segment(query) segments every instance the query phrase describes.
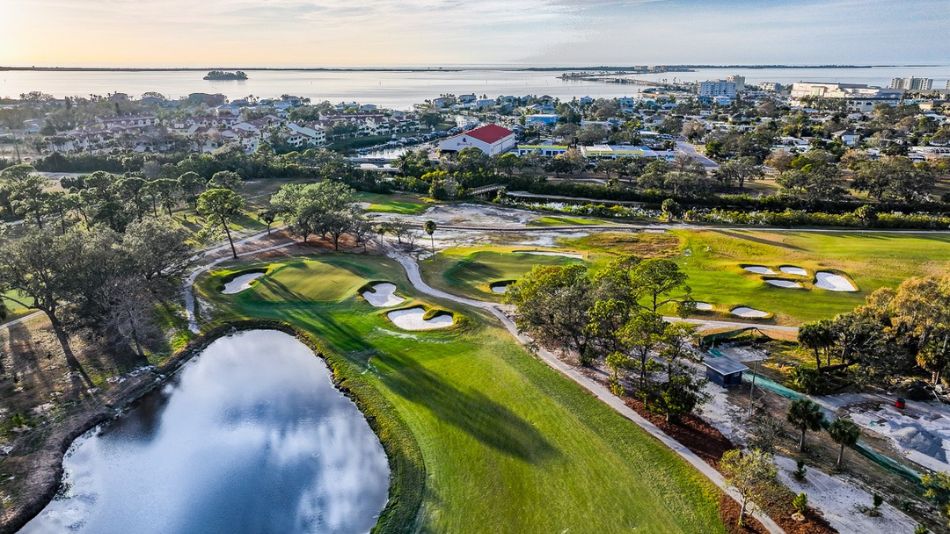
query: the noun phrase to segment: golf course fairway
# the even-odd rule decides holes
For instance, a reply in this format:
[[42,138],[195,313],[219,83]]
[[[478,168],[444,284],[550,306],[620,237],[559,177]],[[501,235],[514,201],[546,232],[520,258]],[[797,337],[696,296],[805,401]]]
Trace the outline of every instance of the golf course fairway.
[[[205,328],[224,322],[252,319],[281,321],[313,337],[329,363],[340,386],[348,390],[371,420],[392,459],[396,458],[389,505],[378,526],[385,532],[673,532],[716,533],[725,531],[718,510],[719,490],[679,457],[635,425],[527,352],[490,318],[456,304],[423,298],[411,288],[400,266],[389,259],[365,255],[327,254],[262,263],[247,263],[223,268],[199,279],[196,290],[201,299],[213,305],[214,313],[202,312]],[[359,288],[371,281],[391,281],[407,299],[400,307],[418,306],[455,312],[456,325],[443,330],[405,333],[386,319],[386,310],[374,307],[359,295]],[[247,290],[232,296],[219,293],[220,279],[238,270],[269,267],[268,274]]]

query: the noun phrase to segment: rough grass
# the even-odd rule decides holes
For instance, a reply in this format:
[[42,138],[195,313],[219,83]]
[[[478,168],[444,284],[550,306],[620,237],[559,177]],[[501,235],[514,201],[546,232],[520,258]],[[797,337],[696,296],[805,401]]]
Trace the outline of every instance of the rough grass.
[[430,204],[419,197],[410,195],[400,194],[382,194],[363,192],[357,193],[357,199],[361,202],[367,203],[367,211],[373,212],[390,213],[406,215],[420,214],[426,210]]
[[669,450],[576,385],[524,351],[502,328],[474,311],[416,295],[398,265],[386,259],[335,254],[307,259],[300,270],[280,270],[288,288],[313,287],[311,279],[338,278],[344,269],[352,279],[393,281],[402,295],[464,316],[461,327],[413,334],[398,331],[385,317],[385,311],[374,308],[352,292],[338,300],[315,300],[302,289],[278,302],[258,297],[266,282],[232,297],[215,292],[217,272],[199,280],[199,294],[216,305],[217,320],[252,318],[283,320],[313,334],[341,365],[335,367],[339,379],[371,406],[383,406],[393,419],[375,417],[386,440],[394,420],[410,430],[425,462],[425,478],[408,488],[398,474],[394,481],[401,501],[410,502],[412,494],[421,494],[422,502],[417,525],[389,525],[393,530],[439,532],[724,532],[717,510],[719,491]]
[[562,240],[561,242],[566,246],[595,253],[600,256],[632,255],[643,258],[670,257],[678,253],[679,239],[670,233],[625,232],[612,232],[597,232],[584,237]]
[[434,287],[452,293],[483,300],[501,300],[503,295],[492,292],[490,287],[493,283],[520,279],[536,265],[565,265],[583,262],[577,258],[514,253],[515,250],[529,250],[531,247],[461,247],[448,249],[426,259],[420,265],[425,280]]
[[[882,286],[894,287],[909,277],[945,273],[950,267],[950,236],[939,234],[901,234],[743,231],[722,230],[693,231],[674,231],[681,240],[681,254],[676,259],[688,275],[695,299],[714,303],[721,312],[741,304],[774,313],[778,322],[792,324],[833,316],[850,310],[863,302],[867,294]],[[806,289],[786,289],[773,287],[765,283],[762,276],[744,271],[741,265],[758,264],[770,267],[777,272],[781,265],[793,265],[805,268],[810,274],[806,277],[795,277],[782,274],[776,277],[802,282]],[[818,270],[840,271],[850,277],[859,288],[858,293],[834,292],[813,287],[814,273]]]

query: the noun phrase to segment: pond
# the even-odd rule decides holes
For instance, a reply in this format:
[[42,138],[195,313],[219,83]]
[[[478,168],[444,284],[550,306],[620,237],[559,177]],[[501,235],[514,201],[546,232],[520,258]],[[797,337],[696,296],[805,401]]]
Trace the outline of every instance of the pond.
[[369,532],[387,501],[389,470],[383,447],[355,404],[333,386],[326,364],[292,335],[272,330],[252,330],[214,340],[199,356],[184,365],[172,381],[145,397],[119,419],[87,433],[73,444],[64,459],[64,491],[20,532],[27,533],[79,532],[98,533],[270,532],[291,533],[327,532],[338,533]]

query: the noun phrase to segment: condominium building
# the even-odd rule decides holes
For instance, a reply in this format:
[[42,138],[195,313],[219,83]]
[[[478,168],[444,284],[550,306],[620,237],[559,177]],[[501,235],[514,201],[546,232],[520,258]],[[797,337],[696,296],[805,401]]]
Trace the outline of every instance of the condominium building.
[[737,85],[735,81],[721,80],[714,81],[703,81],[699,83],[698,90],[698,96],[702,98],[708,98],[720,96],[725,96],[731,98],[735,98],[737,91]]
[[881,104],[896,106],[902,98],[903,91],[899,89],[885,89],[877,87],[871,87],[865,84],[828,83],[820,82],[797,82],[792,85],[790,96],[792,103],[796,105],[803,105],[803,99],[812,98],[839,99],[845,100],[848,110],[864,112],[873,110],[874,106]]
[[923,91],[932,90],[933,80],[929,78],[920,78],[914,77],[902,78],[898,77],[892,79],[890,86],[893,89],[900,89],[914,91]]
[[736,86],[736,91],[740,92],[745,90],[745,77],[740,75],[731,75],[726,78],[726,82],[733,82]]

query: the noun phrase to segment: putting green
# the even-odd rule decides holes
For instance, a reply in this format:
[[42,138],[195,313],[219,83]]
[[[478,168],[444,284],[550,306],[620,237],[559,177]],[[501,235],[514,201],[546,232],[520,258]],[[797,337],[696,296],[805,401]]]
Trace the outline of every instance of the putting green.
[[[719,491],[678,456],[578,386],[529,354],[491,319],[456,304],[423,298],[411,288],[400,266],[386,258],[329,254],[285,263],[299,266],[284,273],[279,262],[270,265],[288,287],[309,287],[310,279],[347,272],[343,278],[352,291],[341,289],[326,300],[297,300],[291,292],[281,293],[282,301],[265,300],[256,295],[259,287],[230,297],[217,292],[222,272],[204,276],[196,286],[201,298],[215,305],[214,322],[247,318],[286,321],[320,339],[337,378],[372,412],[381,436],[410,466],[395,473],[396,511],[382,519],[385,532],[725,532],[718,514]],[[391,280],[410,305],[417,304],[451,310],[464,318],[452,329],[407,333],[394,327],[380,310],[358,297],[350,280]],[[413,463],[415,449],[424,466]]]
[[524,253],[535,250],[547,253],[558,253],[563,251],[557,250],[526,247],[462,247],[448,249],[426,259],[420,265],[424,279],[434,287],[452,293],[483,300],[501,300],[503,295],[491,290],[491,286],[495,283],[520,279],[536,265],[565,265],[584,262],[582,259],[564,256]]
[[[727,313],[732,306],[744,305],[774,313],[778,323],[793,324],[829,317],[849,311],[863,302],[868,293],[885,286],[893,287],[909,277],[945,273],[950,267],[950,236],[939,234],[906,234],[742,231],[724,230],[691,231],[674,231],[681,241],[678,262],[688,275],[695,299],[716,304],[716,311]],[[845,273],[858,286],[859,292],[834,292],[814,287],[814,275],[821,270]],[[765,278],[781,278],[801,282],[805,289],[787,289],[765,284]],[[765,276],[745,271],[742,266],[750,264],[768,267],[779,274]],[[779,272],[781,267],[789,264],[808,270],[808,276],[800,277]]]

